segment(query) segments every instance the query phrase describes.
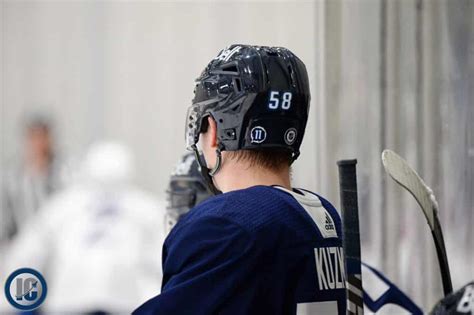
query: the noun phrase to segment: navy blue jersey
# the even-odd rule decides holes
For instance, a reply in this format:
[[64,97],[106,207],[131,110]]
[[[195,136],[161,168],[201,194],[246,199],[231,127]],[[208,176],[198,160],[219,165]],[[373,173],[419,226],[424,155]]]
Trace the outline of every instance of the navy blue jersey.
[[321,197],[304,190],[289,191],[279,187],[255,186],[250,188],[226,193],[207,200],[190,211],[174,228],[166,240],[163,249],[163,281],[161,294],[149,300],[136,310],[136,314],[296,314],[297,309],[309,307],[314,312],[316,305],[325,305],[327,314],[345,313],[345,278],[340,217],[332,205]]

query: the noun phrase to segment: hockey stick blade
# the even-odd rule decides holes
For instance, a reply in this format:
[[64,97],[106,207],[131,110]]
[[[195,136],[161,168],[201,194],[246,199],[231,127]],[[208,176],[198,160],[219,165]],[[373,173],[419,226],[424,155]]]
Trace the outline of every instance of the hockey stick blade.
[[394,152],[390,150],[384,150],[382,154],[382,162],[387,173],[400,185],[412,194],[420,206],[424,214],[432,233],[434,240],[438,257],[443,284],[444,294],[447,295],[452,292],[452,285],[449,268],[443,236],[440,223],[438,217],[438,205],[433,192],[420,177],[415,170],[412,169],[404,159]]
[[417,173],[417,172],[410,167],[407,162],[394,152],[390,150],[384,150],[382,154],[382,161],[385,169],[390,176],[399,184],[411,193],[419,204],[423,211],[431,230],[434,230],[434,217],[438,210],[438,204],[432,191],[425,183]]

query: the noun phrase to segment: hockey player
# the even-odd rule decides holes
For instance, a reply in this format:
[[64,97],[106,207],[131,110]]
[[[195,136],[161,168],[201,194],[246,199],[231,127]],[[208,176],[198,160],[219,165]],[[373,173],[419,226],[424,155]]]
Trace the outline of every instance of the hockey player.
[[454,292],[445,297],[438,302],[430,313],[430,315],[474,315],[474,281],[471,282]]
[[344,258],[341,241],[341,222],[338,213],[327,200],[306,190],[292,188],[290,182],[290,166],[298,156],[308,116],[310,96],[307,71],[303,63],[289,49],[239,45],[231,45],[212,60],[196,81],[195,96],[187,115],[186,132],[188,148],[198,152],[198,142],[206,159],[198,161],[210,187],[218,195],[208,199],[191,210],[169,234],[163,248],[163,272],[162,293],[138,308],[135,314],[296,314],[298,308],[306,308],[311,303],[311,312],[316,314],[318,306],[325,307],[324,314],[345,313],[345,285]]
[[[198,163],[193,153],[188,153],[182,156],[182,157],[172,173],[167,191],[168,199],[168,205],[166,211],[166,225],[165,230],[169,232],[176,224],[181,219],[188,213],[190,209],[212,196],[206,187],[204,179],[201,175]],[[361,262],[364,281],[363,295],[364,305],[370,312],[377,313],[381,311],[385,312],[400,313],[423,314],[423,311],[399,288],[381,272],[368,264]]]

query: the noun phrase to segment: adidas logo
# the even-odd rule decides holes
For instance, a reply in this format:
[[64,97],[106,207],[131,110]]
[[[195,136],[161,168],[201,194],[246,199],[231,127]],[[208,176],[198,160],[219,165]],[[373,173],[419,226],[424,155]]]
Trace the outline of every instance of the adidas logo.
[[329,213],[326,213],[326,217],[325,226],[326,230],[334,230],[335,228],[333,222],[331,218],[328,214]]

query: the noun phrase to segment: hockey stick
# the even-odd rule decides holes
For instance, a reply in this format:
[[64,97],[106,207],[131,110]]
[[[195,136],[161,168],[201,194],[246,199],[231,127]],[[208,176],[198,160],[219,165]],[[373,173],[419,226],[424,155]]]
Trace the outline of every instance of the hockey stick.
[[452,285],[446,250],[441,227],[438,215],[438,204],[432,191],[412,168],[408,164],[407,162],[394,152],[390,150],[384,150],[382,154],[382,161],[385,169],[390,176],[399,184],[411,193],[417,201],[422,209],[432,233],[436,248],[442,279],[444,294],[447,295],[452,292]]
[[363,314],[363,292],[362,287],[360,237],[359,232],[358,203],[357,189],[356,168],[357,160],[342,160],[337,162],[339,169],[340,193],[343,227],[343,244],[346,260],[346,273],[347,277],[346,288],[347,314]]

